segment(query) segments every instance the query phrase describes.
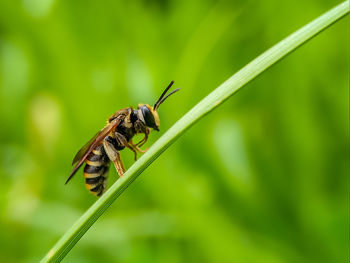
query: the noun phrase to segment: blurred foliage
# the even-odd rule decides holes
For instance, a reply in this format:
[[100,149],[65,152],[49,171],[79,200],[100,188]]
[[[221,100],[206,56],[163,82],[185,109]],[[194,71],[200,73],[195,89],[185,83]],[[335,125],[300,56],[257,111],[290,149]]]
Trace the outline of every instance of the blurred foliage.
[[[183,90],[160,107],[161,133],[206,95],[236,71],[269,47],[338,3],[334,1],[240,1],[109,1],[1,0],[0,5],[0,173],[2,181],[0,185],[0,262],[37,262],[69,227],[96,199],[86,191],[81,171],[66,187],[65,181],[71,170],[70,163],[77,150],[98,130],[103,127],[106,118],[118,109],[143,102],[152,104],[171,79]],[[349,112],[348,69],[349,48],[348,28],[349,18],[345,18],[275,66],[197,124],[153,164],[100,219],[67,256],[64,262],[344,262],[348,260]],[[127,167],[133,163],[133,154],[123,150],[123,157]],[[151,145],[161,134],[153,132],[147,146]],[[113,170],[110,175],[110,183],[117,179]]]

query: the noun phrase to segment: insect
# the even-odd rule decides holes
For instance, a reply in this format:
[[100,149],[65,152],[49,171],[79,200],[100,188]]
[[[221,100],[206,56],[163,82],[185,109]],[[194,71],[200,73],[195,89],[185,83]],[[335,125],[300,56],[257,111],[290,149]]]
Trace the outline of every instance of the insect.
[[[114,165],[116,170],[120,177],[124,175],[125,169],[121,159],[120,153],[125,147],[134,152],[135,160],[137,159],[137,152],[144,153],[144,151],[139,148],[146,143],[151,129],[158,131],[160,123],[157,111],[160,105],[171,95],[178,91],[179,87],[166,95],[167,91],[170,89],[174,82],[173,80],[163,92],[153,107],[147,104],[138,104],[137,110],[131,107],[122,109],[116,112],[108,118],[106,126],[101,130],[80,149],[75,156],[72,164],[76,164],[66,183],[68,183],[85,161],[84,174],[86,188],[93,194],[99,197],[105,192],[107,183],[109,167],[111,161]],[[133,144],[132,137],[137,134],[144,134],[144,138],[137,143]]]

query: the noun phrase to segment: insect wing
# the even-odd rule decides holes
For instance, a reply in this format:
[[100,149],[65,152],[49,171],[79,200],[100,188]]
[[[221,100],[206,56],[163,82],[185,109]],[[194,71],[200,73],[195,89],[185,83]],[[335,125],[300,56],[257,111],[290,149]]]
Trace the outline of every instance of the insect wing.
[[96,139],[101,133],[104,129],[102,129],[93,136],[82,148],[78,151],[73,160],[72,165],[80,160],[90,147]]
[[65,184],[67,184],[77,171],[86,159],[89,153],[97,146],[98,146],[101,141],[114,129],[119,125],[122,119],[121,117],[115,119],[109,124],[99,132],[85,145],[78,152],[74,158],[73,163],[78,162],[67,180]]

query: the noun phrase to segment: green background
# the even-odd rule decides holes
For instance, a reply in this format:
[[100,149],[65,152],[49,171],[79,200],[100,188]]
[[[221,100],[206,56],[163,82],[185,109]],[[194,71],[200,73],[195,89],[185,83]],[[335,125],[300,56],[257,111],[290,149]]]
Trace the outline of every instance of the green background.
[[[108,116],[121,108],[144,102],[152,104],[172,79],[181,90],[160,107],[161,131],[152,133],[147,147],[194,105],[235,72],[258,55],[297,29],[339,3],[333,0],[261,1],[115,1],[1,0],[0,5],[0,217],[0,262],[37,262],[96,199],[86,190],[81,170],[67,186],[63,184],[71,171],[71,162],[77,150],[97,131],[103,127]],[[65,258],[65,262],[346,262],[348,255],[349,118],[348,63],[349,54],[348,17],[324,32],[266,72],[193,127],[151,165],[107,211]],[[127,168],[133,163],[133,154],[126,150],[121,153]],[[116,172],[111,170],[109,184],[117,180]]]

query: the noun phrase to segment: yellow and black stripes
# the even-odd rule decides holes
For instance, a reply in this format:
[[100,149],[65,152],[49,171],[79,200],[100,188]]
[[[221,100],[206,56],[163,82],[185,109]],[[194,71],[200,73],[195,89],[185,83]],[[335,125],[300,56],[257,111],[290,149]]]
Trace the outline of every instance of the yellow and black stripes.
[[86,188],[93,194],[97,196],[101,196],[104,192],[106,188],[107,184],[109,165],[109,160],[104,150],[103,145],[99,145],[88,155],[86,161],[85,159],[86,164],[84,168],[84,172],[85,182]]

